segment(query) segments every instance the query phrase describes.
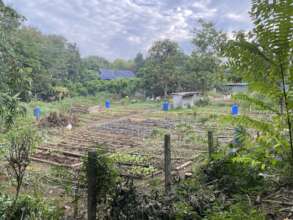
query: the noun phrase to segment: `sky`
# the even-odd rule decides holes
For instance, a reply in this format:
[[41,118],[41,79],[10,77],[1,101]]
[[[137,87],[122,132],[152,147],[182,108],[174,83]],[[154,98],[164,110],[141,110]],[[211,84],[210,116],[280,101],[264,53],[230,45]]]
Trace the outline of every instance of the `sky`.
[[251,23],[248,12],[250,9],[250,0],[4,0],[4,2],[26,17],[26,24],[38,28],[44,33],[62,35],[70,42],[77,44],[83,57],[93,55],[101,56],[111,60],[116,58],[131,59],[139,52],[146,53],[154,41],[167,38],[178,42],[182,49],[188,53],[192,50],[191,40],[193,35],[192,30],[197,27],[197,20],[201,18],[214,23],[217,29],[231,33],[236,30],[247,30],[251,29]]

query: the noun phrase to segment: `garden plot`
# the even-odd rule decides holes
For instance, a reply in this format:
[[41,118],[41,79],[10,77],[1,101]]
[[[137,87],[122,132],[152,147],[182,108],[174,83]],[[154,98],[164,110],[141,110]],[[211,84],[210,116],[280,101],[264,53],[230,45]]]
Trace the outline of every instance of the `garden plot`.
[[112,123],[106,124],[102,126],[98,127],[98,130],[111,133],[114,134],[121,134],[129,136],[144,137],[144,138],[149,137],[150,137],[154,129],[154,128],[167,129],[171,129],[175,127],[175,123],[169,120],[158,120],[146,119],[130,118],[132,119],[128,119]]
[[[191,161],[200,154],[206,151],[207,145],[207,127],[200,123],[193,122],[190,118],[181,118],[180,115],[168,114],[155,114],[151,111],[146,110],[142,111],[125,109],[112,111],[96,112],[91,114],[82,112],[79,120],[83,122],[79,127],[75,127],[72,131],[65,132],[57,142],[53,142],[47,141],[47,143],[39,147],[36,153],[33,157],[34,161],[65,167],[76,168],[80,166],[82,157],[91,149],[100,149],[111,157],[119,169],[122,176],[130,176],[136,178],[150,177],[162,173],[163,167],[163,154],[163,137],[165,133],[170,133],[172,138],[172,166],[173,170],[182,169],[191,164]],[[230,133],[226,129],[225,133]]]

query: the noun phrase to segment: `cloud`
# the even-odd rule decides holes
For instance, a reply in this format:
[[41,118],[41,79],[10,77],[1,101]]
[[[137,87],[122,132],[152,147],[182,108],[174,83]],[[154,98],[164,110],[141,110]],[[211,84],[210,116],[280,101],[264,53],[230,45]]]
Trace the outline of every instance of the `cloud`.
[[251,26],[247,20],[247,12],[250,5],[242,0],[161,0],[86,0],[18,0],[4,0],[27,18],[27,24],[35,26],[45,33],[62,35],[67,38],[70,42],[77,42],[83,56],[92,55],[98,55],[103,56],[109,59],[114,59],[119,57],[126,58],[133,58],[139,51],[144,52],[151,46],[153,42],[160,39],[169,38],[178,42],[187,51],[191,48],[190,41],[192,37],[192,31],[196,24],[197,19],[201,18],[215,22],[217,27],[224,30],[229,31],[240,29],[247,29]]
[[248,14],[244,13],[246,14],[238,14],[232,13],[228,13],[226,16],[227,18],[233,20],[237,22],[242,22],[246,23],[249,18],[248,19]]

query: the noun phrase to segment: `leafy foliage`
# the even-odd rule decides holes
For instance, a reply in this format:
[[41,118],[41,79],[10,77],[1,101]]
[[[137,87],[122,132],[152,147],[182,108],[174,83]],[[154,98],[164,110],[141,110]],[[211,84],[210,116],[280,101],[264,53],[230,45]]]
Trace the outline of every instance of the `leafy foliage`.
[[245,161],[235,160],[234,156],[230,155],[225,158],[212,161],[206,168],[203,168],[203,179],[205,182],[216,181],[218,188],[228,194],[239,193],[246,193],[254,191],[260,189],[264,184],[263,179],[259,174],[261,171],[261,166],[253,165],[249,163],[245,163]]
[[17,184],[16,187],[16,192],[15,201],[17,200],[23,181],[24,176],[27,168],[30,163],[30,157],[33,152],[35,147],[38,142],[38,137],[33,129],[26,126],[26,127],[19,128],[17,127],[8,132],[8,152],[7,159],[9,170],[11,174],[15,179]]
[[[267,156],[263,159],[270,158],[276,163],[276,158],[281,157],[284,162],[290,160],[293,164],[293,146],[292,123],[292,99],[289,98],[292,91],[293,74],[292,69],[292,46],[293,42],[292,15],[292,1],[283,0],[270,2],[263,0],[253,0],[251,14],[255,28],[247,34],[242,33],[238,33],[235,40],[230,40],[224,52],[229,59],[229,65],[247,81],[252,89],[257,95],[253,97],[241,95],[237,97],[270,113],[270,117],[262,118],[252,118],[245,116],[240,117],[232,120],[246,126],[251,127],[261,132],[259,138],[252,139],[248,147],[256,147],[258,153],[262,152]],[[250,151],[251,155],[254,151]]]
[[24,116],[26,112],[26,108],[19,102],[18,95],[16,95],[12,97],[7,94],[3,93],[0,93],[0,123],[1,127],[0,128],[8,129],[12,127],[14,125],[15,121],[18,116]]
[[139,70],[139,75],[143,80],[144,84],[144,88],[148,95],[166,95],[168,93],[179,91],[189,91],[200,90],[204,92],[222,82],[224,77],[224,68],[221,64],[221,61],[219,53],[221,47],[226,41],[226,35],[222,32],[217,31],[212,23],[205,22],[202,20],[198,20],[199,28],[194,31],[195,35],[192,42],[194,46],[194,50],[190,56],[184,54],[179,48],[178,44],[167,39],[165,40],[155,42],[149,51],[143,66]]
[[132,182],[126,182],[125,184],[119,185],[116,188],[111,205],[110,215],[109,217],[114,220],[134,220],[138,219],[147,220],[152,219],[156,220],[163,219],[175,219],[172,209],[172,205],[162,198],[157,196],[156,198],[140,193],[134,186]]
[[187,83],[190,88],[195,87],[195,89],[199,89],[205,93],[209,89],[213,87],[221,82],[223,77],[223,72],[224,70],[221,64],[219,53],[221,47],[226,41],[226,34],[222,32],[216,30],[213,24],[209,22],[206,22],[200,19],[198,23],[200,27],[199,29],[195,29],[195,36],[192,42],[194,46],[194,49],[187,63]]
[[[111,194],[116,184],[117,173],[112,164],[112,163],[111,159],[106,156],[105,156],[103,152],[98,152],[97,169],[97,195],[96,195],[99,202],[102,202],[106,200],[108,195]],[[86,171],[88,161],[86,156],[84,159],[79,178],[80,178],[80,182],[81,186],[85,186],[87,182]]]
[[144,67],[140,70],[140,75],[143,79],[144,84],[144,88],[148,91],[152,91],[152,95],[163,95],[166,97],[169,92],[174,90],[178,82],[178,78],[180,74],[180,64],[183,60],[183,54],[180,50],[178,44],[167,39],[168,40],[156,41],[153,45],[149,50],[149,56],[146,60]]
[[218,220],[232,220],[247,219],[260,220],[264,220],[266,219],[265,215],[258,210],[250,207],[246,204],[242,202],[243,203],[238,203],[233,205],[226,210],[222,212],[216,212],[212,214],[208,215],[209,216],[205,219]]
[[8,218],[9,217],[12,219],[22,219],[26,220],[30,219],[31,220],[46,219],[51,220],[60,219],[63,215],[62,211],[52,204],[39,198],[32,197],[28,195],[21,196],[15,206],[15,209],[10,213],[8,213],[8,210],[12,210],[10,208],[13,202],[13,199],[5,195],[0,194],[0,219],[3,220]]

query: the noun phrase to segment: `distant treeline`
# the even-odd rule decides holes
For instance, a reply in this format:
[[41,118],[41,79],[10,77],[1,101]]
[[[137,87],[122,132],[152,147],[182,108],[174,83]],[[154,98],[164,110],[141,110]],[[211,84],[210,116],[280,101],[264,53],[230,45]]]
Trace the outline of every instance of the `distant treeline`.
[[[210,23],[202,21],[198,22],[199,29],[195,30],[192,42],[194,47],[191,55],[184,54],[177,43],[167,39],[154,42],[152,46],[145,57],[140,53],[132,60],[117,59],[112,62],[98,56],[92,56],[81,58],[77,45],[69,42],[62,36],[44,34],[35,28],[23,25],[24,18],[11,8],[0,1],[0,32],[1,36],[0,43],[0,91],[12,95],[18,94],[23,101],[28,101],[34,98],[45,100],[51,100],[70,95],[94,95],[102,90],[118,94],[122,96],[131,95],[138,91],[148,96],[162,96],[175,91],[192,90],[206,90],[215,86],[224,80],[236,80],[222,64],[220,53],[221,45],[226,42],[226,34],[215,30],[214,26]],[[120,79],[106,82],[99,79],[99,68],[126,69],[137,72],[137,79]]]

